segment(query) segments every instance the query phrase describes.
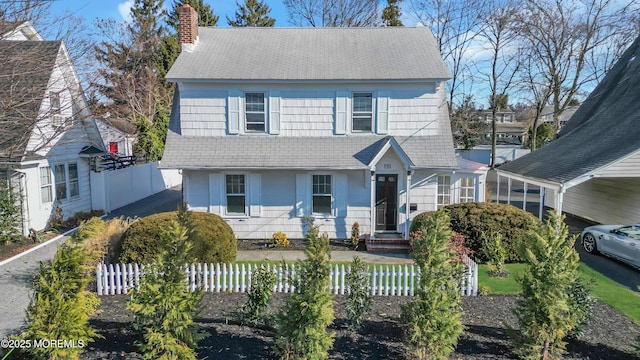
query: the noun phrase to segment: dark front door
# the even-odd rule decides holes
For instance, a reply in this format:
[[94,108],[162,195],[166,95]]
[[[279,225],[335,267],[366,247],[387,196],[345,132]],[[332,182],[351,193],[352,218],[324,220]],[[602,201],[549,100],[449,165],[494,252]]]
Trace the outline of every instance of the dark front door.
[[376,180],[376,231],[397,231],[397,175],[377,175]]

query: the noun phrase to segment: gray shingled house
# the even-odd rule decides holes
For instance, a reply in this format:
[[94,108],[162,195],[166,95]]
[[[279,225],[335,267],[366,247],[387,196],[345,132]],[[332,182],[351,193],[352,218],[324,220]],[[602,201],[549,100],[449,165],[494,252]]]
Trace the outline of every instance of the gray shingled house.
[[427,28],[197,28],[197,13],[186,5],[180,9],[182,52],[167,75],[168,80],[178,84],[161,168],[182,169],[184,200],[191,210],[219,214],[230,224],[239,238],[269,238],[275,231],[284,231],[291,239],[304,236],[303,218],[309,216],[332,238],[348,238],[354,223],[359,222],[361,233],[408,239],[408,228],[413,216],[451,202],[484,200],[479,172],[458,172],[443,85],[450,76],[440,55],[434,38]]
[[630,47],[563,127],[556,140],[536,151],[499,168],[498,176],[540,187],[542,200],[547,206],[597,222],[614,224],[635,223],[640,219],[640,36]]
[[102,141],[94,122],[89,116],[88,108],[72,63],[63,43],[59,41],[44,41],[28,22],[18,24],[0,23],[0,179],[8,181],[14,191],[20,195],[23,234],[27,235],[30,229],[40,230],[46,227],[48,221],[57,208],[62,209],[62,214],[66,219],[78,211],[91,211],[91,196],[89,182],[89,159],[82,151],[90,148],[102,153],[103,149]]

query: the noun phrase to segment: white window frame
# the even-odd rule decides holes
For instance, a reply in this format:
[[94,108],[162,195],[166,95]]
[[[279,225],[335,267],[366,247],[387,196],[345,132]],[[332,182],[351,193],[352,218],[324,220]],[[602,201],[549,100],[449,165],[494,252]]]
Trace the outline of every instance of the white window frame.
[[[243,217],[247,216],[247,174],[233,174],[224,174],[224,194],[225,198],[224,211],[226,216],[237,217]],[[229,197],[243,197],[243,206],[244,204],[243,212],[233,212],[229,211]],[[242,191],[233,191],[233,187],[229,192],[229,179],[235,177],[242,177]]]
[[[476,178],[474,177],[462,177],[460,180],[460,187],[459,202],[462,203],[475,202],[475,196],[476,190],[475,192]],[[470,180],[470,184],[468,183]]]
[[68,198],[67,189],[68,191],[67,178],[68,178],[66,168],[66,164],[62,163],[63,164],[54,164],[54,176],[55,192],[55,196],[56,200],[65,200]]
[[[53,180],[50,166],[44,166],[39,168],[40,185],[40,189],[41,203],[44,204],[52,203],[53,201],[52,182]],[[43,196],[44,192],[45,190],[47,195]]]
[[[359,91],[355,92],[352,92],[351,103],[351,111],[352,109],[351,118],[351,131],[354,133],[373,133],[375,128],[374,124],[375,118],[374,93],[370,91]],[[370,103],[371,109],[370,111],[356,111],[355,107],[356,103],[356,97],[362,96],[362,95],[371,97]],[[367,117],[370,118],[369,129],[364,130],[355,128],[356,119],[366,119]]]
[[[79,174],[77,162],[71,162],[67,163],[54,164],[54,178],[53,182],[55,186],[55,199],[61,201],[72,200],[80,196],[79,181]],[[59,186],[64,188],[64,196],[59,196],[59,192],[58,188]],[[75,167],[75,177],[71,177],[71,167]],[[56,176],[57,170],[60,167],[62,176]]]
[[451,199],[452,199],[451,194],[452,196],[451,185],[451,175],[439,175],[437,179],[437,184],[436,205],[436,209],[440,209],[443,206],[452,204]]
[[[311,179],[312,183],[311,200],[311,210],[312,214],[327,216],[331,216],[333,208],[333,176],[330,174],[312,174]],[[316,198],[329,198],[329,206],[328,211],[316,211]],[[325,181],[320,182],[321,179]],[[318,182],[315,182],[317,178]],[[326,181],[328,178],[328,184]]]
[[[267,133],[267,101],[268,97],[266,92],[256,91],[246,91],[243,98],[244,108],[244,131],[247,133]],[[250,103],[246,100],[248,95],[254,95],[258,94],[262,96],[262,111],[248,110],[247,107]],[[262,114],[262,122],[249,122],[249,115],[253,115],[255,114]],[[263,128],[262,130],[257,130],[249,129],[249,125],[253,125],[254,124],[262,124]],[[252,103],[255,104],[260,104],[258,103]]]

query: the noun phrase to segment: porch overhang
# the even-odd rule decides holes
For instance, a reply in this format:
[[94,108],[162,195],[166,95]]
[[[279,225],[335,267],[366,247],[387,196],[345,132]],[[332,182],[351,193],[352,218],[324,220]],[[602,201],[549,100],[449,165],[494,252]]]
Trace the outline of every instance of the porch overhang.
[[388,137],[385,142],[372,159],[369,163],[368,166],[371,171],[375,171],[378,163],[385,155],[390,149],[394,149],[393,150],[399,157],[405,166],[408,171],[413,168],[414,164],[410,158],[402,148],[398,142],[392,137]]

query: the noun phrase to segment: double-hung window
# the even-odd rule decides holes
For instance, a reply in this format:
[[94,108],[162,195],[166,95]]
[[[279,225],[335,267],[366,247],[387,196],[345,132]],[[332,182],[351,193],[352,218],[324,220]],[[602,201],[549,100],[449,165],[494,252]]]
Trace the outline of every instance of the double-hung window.
[[475,202],[475,178],[461,178],[460,189],[460,203]]
[[41,200],[43,204],[52,202],[52,187],[51,170],[49,166],[45,166],[40,168],[40,180]]
[[245,175],[226,175],[226,196],[227,204],[226,213],[233,215],[242,215],[246,213],[246,209],[245,202],[246,198]]
[[58,164],[54,166],[55,193],[57,200],[63,200],[79,196],[79,189],[78,168],[77,163]]
[[245,95],[245,129],[249,132],[265,132],[266,127],[265,98],[265,94],[257,92],[247,92]]
[[319,213],[326,214],[331,213],[332,197],[331,180],[331,175],[313,175],[313,187],[312,212],[315,213]]
[[371,132],[373,127],[373,98],[372,93],[353,93],[352,124],[352,131],[357,132]]
[[54,176],[55,182],[56,200],[63,200],[67,198],[67,180],[65,166],[64,164],[59,164],[54,166]]
[[437,201],[437,207],[438,209],[443,206],[451,204],[451,176],[438,176]]
[[65,120],[61,113],[61,97],[59,92],[53,92],[49,94],[50,109],[52,121],[52,126],[57,127],[63,126]]

